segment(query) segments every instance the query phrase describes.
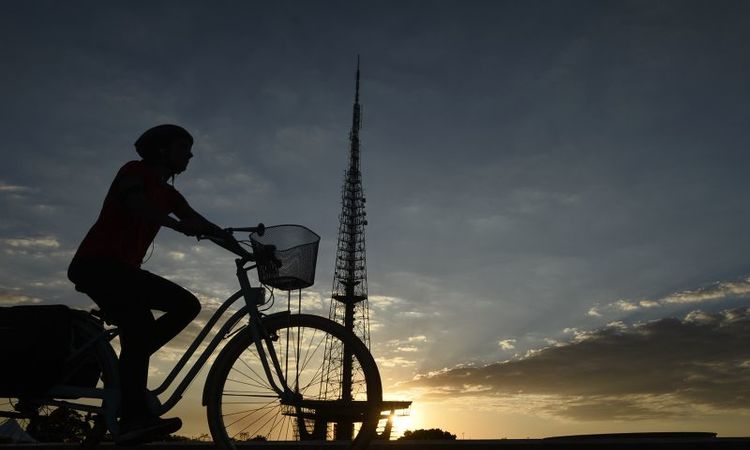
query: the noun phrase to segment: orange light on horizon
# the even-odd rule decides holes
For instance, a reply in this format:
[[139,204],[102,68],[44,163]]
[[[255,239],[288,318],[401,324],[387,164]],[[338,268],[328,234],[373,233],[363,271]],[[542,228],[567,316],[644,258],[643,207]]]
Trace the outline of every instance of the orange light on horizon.
[[415,417],[415,413],[413,410],[409,410],[408,415],[400,415],[397,413],[392,416],[393,424],[393,431],[390,439],[397,439],[402,436],[406,430],[414,431]]

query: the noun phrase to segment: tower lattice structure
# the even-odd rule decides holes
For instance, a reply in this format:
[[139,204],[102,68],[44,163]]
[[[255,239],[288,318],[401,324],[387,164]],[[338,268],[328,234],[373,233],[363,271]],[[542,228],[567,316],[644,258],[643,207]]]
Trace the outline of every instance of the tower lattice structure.
[[[329,318],[341,324],[360,338],[370,348],[369,312],[365,244],[365,228],[367,224],[364,197],[360,167],[360,150],[361,106],[359,102],[360,72],[358,59],[357,66],[355,96],[353,111],[353,119],[349,137],[350,144],[349,161],[341,193],[341,212],[339,216],[339,223],[335,267]],[[363,387],[358,384],[357,367],[353,367],[352,352],[345,347],[341,348],[327,347],[326,352],[329,373],[324,376],[329,387],[340,391],[342,400],[356,400],[357,391]],[[351,436],[352,427],[347,424],[339,424],[335,432],[338,439],[346,439]]]
[[360,70],[357,65],[355,99],[353,109],[353,120],[349,138],[350,143],[349,162],[341,192],[341,202],[342,208],[340,213],[334,276],[330,314],[331,319],[343,324],[348,329],[352,330],[369,348],[370,339],[365,240],[365,228],[367,224],[365,208],[366,201],[364,196],[360,166],[360,142],[359,133],[361,126],[361,106],[359,102]]

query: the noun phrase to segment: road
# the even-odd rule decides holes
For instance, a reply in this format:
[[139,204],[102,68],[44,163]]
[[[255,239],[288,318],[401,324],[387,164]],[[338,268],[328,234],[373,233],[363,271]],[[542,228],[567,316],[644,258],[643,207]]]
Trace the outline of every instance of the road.
[[[587,450],[640,450],[645,449],[668,450],[706,450],[710,449],[731,450],[750,450],[750,437],[725,438],[709,437],[602,437],[596,438],[571,437],[562,439],[522,439],[431,441],[402,441],[372,442],[370,450],[538,450],[582,449]],[[346,445],[333,443],[325,444],[312,442],[288,444],[284,443],[258,443],[237,445],[240,450],[262,449],[267,450],[309,450],[316,449],[345,450]],[[177,443],[154,443],[139,447],[132,447],[146,450],[209,450],[215,448],[211,443]],[[30,444],[18,445],[6,444],[0,446],[1,450],[67,450],[82,449],[78,444]],[[111,444],[102,444],[99,448],[107,450],[124,450],[128,447],[117,447]]]

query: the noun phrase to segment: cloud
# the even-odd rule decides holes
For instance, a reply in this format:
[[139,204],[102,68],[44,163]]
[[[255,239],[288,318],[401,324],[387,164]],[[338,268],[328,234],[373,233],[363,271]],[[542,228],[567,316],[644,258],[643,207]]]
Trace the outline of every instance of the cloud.
[[389,358],[382,357],[378,358],[378,365],[384,367],[390,368],[397,367],[411,367],[416,365],[416,361],[407,359],[400,356]]
[[615,322],[594,331],[573,330],[575,336],[569,343],[545,348],[529,353],[525,357],[480,367],[464,367],[417,377],[410,385],[427,388],[431,396],[470,396],[479,389],[486,396],[502,397],[549,396],[549,401],[541,402],[537,411],[579,420],[646,419],[668,415],[684,415],[699,409],[708,411],[749,409],[750,387],[750,307],[745,307],[716,313],[693,311],[682,319],[668,318],[631,325]]
[[404,303],[404,300],[396,297],[380,295],[370,295],[368,298],[371,307],[376,308],[381,308],[383,309],[391,307],[395,305],[399,305]]
[[31,189],[25,186],[15,185],[5,183],[0,181],[0,193],[5,193],[16,194],[30,191]]
[[498,342],[499,347],[504,350],[511,350],[515,348],[515,344],[516,340],[514,339],[506,339]]
[[417,348],[418,346],[428,342],[428,338],[422,334],[417,336],[410,336],[404,339],[392,339],[387,342],[385,346],[392,348],[401,349],[401,351],[413,351],[411,350],[402,350],[405,348]]
[[687,410],[691,411],[698,409],[685,404],[668,395],[633,395],[626,397],[600,396],[596,397],[573,397],[567,398],[562,401],[554,401],[542,405],[541,410],[556,416],[563,416],[577,420],[586,421],[611,420],[635,420],[658,419],[662,420],[684,416]]
[[403,352],[418,352],[419,350],[419,348],[414,346],[402,346],[396,348],[396,351]]
[[639,306],[632,302],[631,302],[624,300],[618,300],[615,304],[615,305],[619,310],[624,311],[631,311],[635,310],[639,308]]
[[308,164],[320,159],[327,153],[329,148],[336,147],[342,137],[336,131],[324,128],[320,126],[302,126],[301,125],[282,127],[275,132],[275,141],[272,145],[273,151],[268,153],[275,163],[284,165],[295,164]]
[[187,255],[183,252],[175,251],[171,251],[169,252],[168,253],[169,257],[173,259],[175,261],[184,261]]
[[71,249],[63,247],[56,236],[42,236],[38,237],[28,237],[0,239],[0,246],[2,246],[2,253],[10,257],[29,257],[32,259],[43,259],[48,261],[57,260],[66,260],[66,262],[74,255]]
[[636,301],[621,299],[602,306],[596,305],[587,310],[587,316],[602,317],[605,312],[621,313],[672,305],[687,305],[708,302],[717,302],[725,300],[750,297],[750,277],[738,281],[724,282],[717,282],[706,287],[697,289],[678,291],[657,299],[644,299]]
[[26,295],[11,291],[0,291],[0,305],[7,306],[26,304],[37,304],[42,302],[42,300],[38,298]]
[[390,339],[382,345],[376,345],[373,349],[375,358],[381,368],[386,368],[390,369],[397,368],[408,368],[416,366],[423,356],[425,345],[428,341],[427,337],[423,335],[416,335],[403,338]]
[[706,288],[677,292],[661,299],[657,302],[668,304],[683,304],[698,303],[708,301],[721,300],[732,297],[747,297],[750,293],[750,277],[738,282],[720,282]]
[[56,237],[48,236],[47,237],[31,238],[2,239],[6,245],[14,248],[31,249],[55,249],[61,247]]

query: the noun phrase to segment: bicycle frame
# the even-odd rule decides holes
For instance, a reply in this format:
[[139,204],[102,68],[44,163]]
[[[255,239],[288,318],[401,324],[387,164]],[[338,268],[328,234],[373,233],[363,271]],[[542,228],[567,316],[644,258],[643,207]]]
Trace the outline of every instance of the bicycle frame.
[[[231,334],[231,330],[245,317],[249,314],[251,318],[255,315],[259,324],[260,314],[256,305],[248,311],[248,307],[244,306],[231,316],[214,337],[200,356],[196,363],[185,376],[172,394],[164,403],[160,402],[157,396],[165,392],[172,384],[220,319],[231,305],[243,297],[248,304],[254,299],[253,294],[257,295],[262,288],[253,291],[248,281],[245,289],[241,289],[225,300],[213,315],[159,387],[150,392],[152,399],[152,405],[157,415],[161,415],[168,411],[178,403],[185,391],[211,355],[221,342]],[[82,411],[94,413],[101,412],[103,408],[67,400],[54,400],[54,398],[71,399],[71,398],[100,399],[114,403],[119,396],[114,389],[88,388],[63,385],[54,386],[50,391],[50,396],[53,400],[48,400],[43,403],[55,406],[63,406]],[[118,329],[114,328],[102,331],[82,346],[72,357],[78,356],[91,349],[99,339],[112,340],[118,333]],[[117,362],[112,360],[113,366]],[[242,274],[247,278],[247,273]],[[238,263],[238,269],[242,266]],[[257,313],[253,315],[252,310]],[[269,369],[267,376],[271,373]]]
[[[242,298],[245,300],[245,305],[232,315],[219,330],[168,399],[157,406],[157,414],[161,415],[173,408],[179,401],[187,388],[222,341],[232,335],[234,327],[244,318],[249,316],[249,323],[254,342],[260,355],[266,377],[274,390],[284,398],[291,396],[291,390],[288,386],[274,348],[270,343],[271,337],[267,335],[262,323],[262,317],[258,307],[264,300],[264,287],[252,288],[247,273],[257,266],[243,267],[248,262],[243,257],[235,260],[237,269],[236,274],[240,285],[240,289],[224,301],[215,312],[187,350],[167,376],[160,386],[151,392],[158,403],[157,396],[166,392],[182,370],[229,307]],[[283,387],[278,386],[273,376],[274,371],[278,379],[283,381]],[[288,310],[274,314],[289,314]],[[273,367],[268,364],[269,356]]]

